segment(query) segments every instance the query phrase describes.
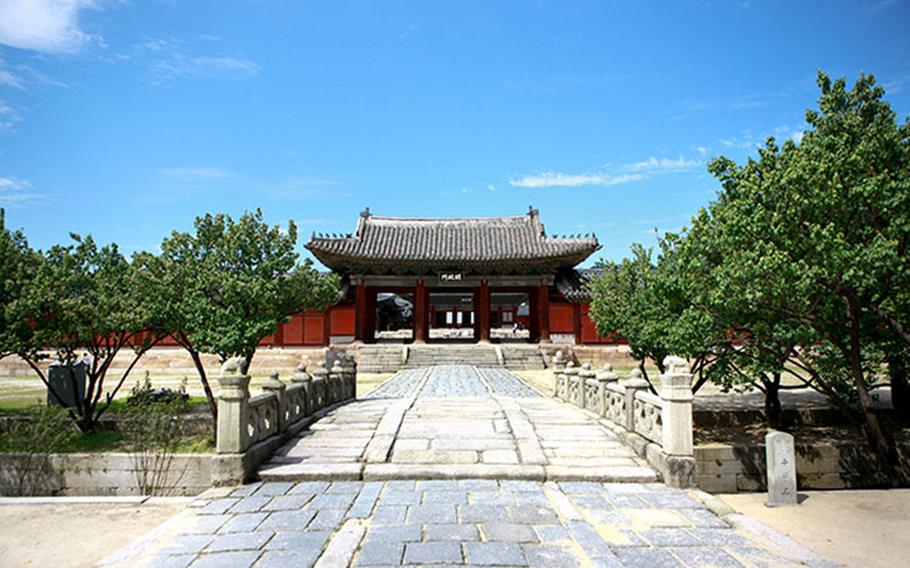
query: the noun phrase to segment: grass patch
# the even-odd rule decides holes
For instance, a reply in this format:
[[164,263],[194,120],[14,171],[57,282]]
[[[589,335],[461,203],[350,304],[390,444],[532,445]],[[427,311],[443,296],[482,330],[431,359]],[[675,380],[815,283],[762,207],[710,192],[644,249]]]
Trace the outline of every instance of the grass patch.
[[45,401],[39,397],[30,397],[24,398],[20,397],[0,398],[0,414],[18,414],[25,413],[37,404],[41,404]]
[[[9,398],[0,398],[0,414],[27,414],[32,407],[45,404],[45,399],[42,397],[32,398],[34,397],[11,397]],[[105,411],[105,415],[115,415],[122,414],[128,405],[125,399],[115,399],[111,404],[109,408]],[[206,397],[202,396],[191,396],[188,400],[187,404],[190,411],[200,408],[208,409],[208,401]]]
[[[85,434],[79,434],[69,443],[57,450],[61,453],[87,453],[110,452],[128,452],[129,449],[123,434],[119,432],[107,431],[100,431],[95,433]],[[214,451],[214,442],[210,435],[188,435],[179,442],[175,453],[188,454],[209,453]],[[5,443],[4,439],[0,436],[0,453],[12,451]]]

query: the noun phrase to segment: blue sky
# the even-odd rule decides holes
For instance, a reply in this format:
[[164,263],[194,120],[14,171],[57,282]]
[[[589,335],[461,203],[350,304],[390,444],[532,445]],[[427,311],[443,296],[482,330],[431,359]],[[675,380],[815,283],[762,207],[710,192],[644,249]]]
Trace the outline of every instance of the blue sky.
[[800,137],[805,109],[815,105],[817,68],[852,81],[860,71],[875,73],[902,119],[910,113],[910,2],[899,0],[836,2],[685,1],[663,2],[398,2],[3,0],[0,4],[0,200],[11,226],[24,228],[35,247],[66,241],[69,230],[120,243],[126,252],[153,249],[172,229],[189,230],[196,215],[224,211],[235,215],[260,206],[270,222],[297,221],[304,242],[311,232],[352,232],[358,213],[368,205],[376,214],[431,217],[520,214],[531,204],[540,209],[549,234],[596,233],[605,246],[598,256],[620,259],[633,242],[654,243],[653,230],[678,230],[719,187],[705,169],[706,160],[722,154],[743,161],[766,136]]

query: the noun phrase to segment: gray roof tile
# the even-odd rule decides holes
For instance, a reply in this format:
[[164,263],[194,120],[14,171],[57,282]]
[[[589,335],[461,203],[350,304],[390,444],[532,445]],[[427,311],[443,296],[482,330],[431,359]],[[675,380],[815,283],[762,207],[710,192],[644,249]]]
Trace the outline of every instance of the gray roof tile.
[[601,247],[595,235],[566,237],[546,236],[538,211],[531,209],[528,214],[519,216],[437,219],[385,217],[370,215],[369,210],[362,212],[355,234],[346,236],[314,235],[306,247],[325,265],[339,272],[357,272],[386,271],[396,273],[416,273],[452,269],[492,273],[542,273],[575,266]]

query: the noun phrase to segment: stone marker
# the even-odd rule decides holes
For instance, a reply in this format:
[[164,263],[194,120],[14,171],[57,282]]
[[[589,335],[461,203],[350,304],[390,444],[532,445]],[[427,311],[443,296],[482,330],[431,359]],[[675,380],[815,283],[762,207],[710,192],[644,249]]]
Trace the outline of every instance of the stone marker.
[[770,507],[785,505],[793,505],[798,503],[797,496],[794,439],[792,435],[784,432],[775,431],[767,434],[765,438],[766,450],[768,498],[766,505]]

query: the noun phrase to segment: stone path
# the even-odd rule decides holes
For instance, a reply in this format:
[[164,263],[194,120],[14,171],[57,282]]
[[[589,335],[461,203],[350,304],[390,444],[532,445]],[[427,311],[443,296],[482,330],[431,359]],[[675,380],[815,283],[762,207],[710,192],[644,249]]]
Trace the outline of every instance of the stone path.
[[267,481],[429,479],[469,479],[580,480],[654,482],[658,475],[592,416],[576,408],[542,396],[511,373],[502,369],[479,369],[463,364],[400,371],[365,398],[336,408],[280,450],[260,471],[261,478]]
[[[213,488],[192,502],[189,508],[147,537],[113,555],[122,566],[185,567],[315,566],[319,568],[398,566],[592,567],[823,566],[828,564],[781,535],[755,522],[732,525],[717,515],[690,494],[655,482],[655,474],[587,413],[541,396],[507,371],[458,366],[429,369],[402,371],[363,400],[335,408],[287,446],[260,472],[265,481],[236,488]],[[603,483],[601,479],[621,479],[628,483]]]
[[381,566],[426,566],[449,565],[538,567],[639,566],[643,567],[768,566],[824,565],[818,558],[775,544],[775,535],[736,529],[681,490],[669,488],[661,484],[471,480],[398,480],[385,482],[343,482],[259,483],[236,488],[215,489],[195,500],[174,535],[144,548],[154,567]]

